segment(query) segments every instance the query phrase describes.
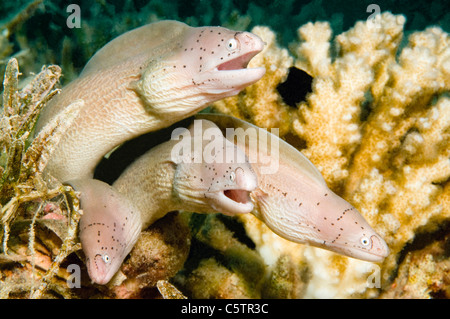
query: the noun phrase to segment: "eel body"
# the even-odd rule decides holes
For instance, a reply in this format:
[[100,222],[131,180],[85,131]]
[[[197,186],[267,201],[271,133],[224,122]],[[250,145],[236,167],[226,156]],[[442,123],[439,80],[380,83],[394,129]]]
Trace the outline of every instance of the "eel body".
[[62,182],[78,179],[91,178],[95,167],[104,155],[125,141],[145,133],[166,127],[201,110],[212,102],[236,94],[244,88],[260,79],[266,73],[264,68],[245,68],[251,58],[263,49],[264,44],[260,38],[248,32],[238,32],[220,27],[202,27],[194,28],[180,22],[170,20],[153,23],[127,32],[108,43],[91,58],[78,78],[63,88],[62,93],[51,100],[42,112],[36,128],[37,132],[63,109],[76,100],[82,99],[85,105],[54,151],[46,168],[47,172]]
[[[88,270],[93,281],[103,284],[109,281],[133,246],[143,224],[151,223],[136,212],[136,201],[127,197],[105,183],[93,179],[94,169],[103,156],[125,141],[151,131],[166,127],[199,111],[214,101],[237,94],[244,88],[260,79],[266,73],[264,68],[247,68],[248,61],[263,49],[264,43],[258,36],[247,32],[238,32],[220,27],[204,27],[194,28],[178,21],[160,21],[127,32],[108,43],[91,58],[78,78],[63,88],[62,93],[51,100],[42,111],[36,127],[37,133],[62,110],[77,100],[84,100],[84,105],[77,117],[61,139],[52,154],[45,171],[62,182],[70,184],[81,193],[81,207],[84,213],[80,221],[80,238],[87,257]],[[157,214],[166,213],[170,206],[163,198],[168,185],[173,181],[162,179],[170,178],[171,164],[162,162],[158,171],[153,171],[155,180],[162,183],[160,188],[153,184],[155,193],[149,194],[154,202],[162,201]],[[211,192],[211,207],[220,210],[223,201]],[[238,170],[237,177],[243,179],[245,174]],[[227,194],[240,194],[235,191],[227,190]],[[179,172],[181,178],[183,173],[190,173],[187,168],[185,172]]]
[[[372,262],[381,262],[389,253],[389,248],[381,236],[377,234],[358,211],[349,203],[329,189],[321,174],[311,162],[298,150],[269,132],[244,121],[229,116],[214,114],[199,114],[195,117],[211,120],[224,130],[231,128],[235,129],[234,134],[225,136],[234,141],[246,154],[257,175],[258,181],[258,186],[250,195],[254,203],[255,208],[252,213],[261,220],[274,232],[284,238],[294,242],[306,244],[330,250],[348,256]],[[258,139],[258,143],[250,143],[254,139]],[[261,139],[265,143],[259,143]]]
[[[80,222],[80,238],[86,258],[86,263],[91,280],[99,284],[106,284],[119,269],[124,259],[133,247],[141,231],[169,212],[177,210],[194,211],[200,213],[210,213],[219,212],[230,215],[251,212],[254,207],[248,194],[257,187],[256,175],[242,150],[223,137],[222,133],[216,125],[206,120],[197,120],[189,130],[184,129],[182,139],[176,138],[155,147],[143,155],[130,165],[112,186],[94,179],[80,179],[69,182],[76,190],[81,192],[80,204],[83,209],[83,216]],[[195,143],[200,143],[199,150],[210,149],[211,153],[205,154],[200,161],[195,161]],[[232,162],[224,160],[228,154],[234,154]],[[177,148],[180,143],[183,147]]]
[[83,251],[86,258],[86,264],[89,276],[93,282],[100,284],[106,284],[117,271],[121,265],[126,255],[130,252],[137,240],[141,231],[141,226],[142,222],[140,213],[133,202],[118,192],[111,186],[101,181],[93,179],[79,179],[74,180],[69,183],[74,189],[80,192],[80,202],[83,212],[79,227],[79,236]]

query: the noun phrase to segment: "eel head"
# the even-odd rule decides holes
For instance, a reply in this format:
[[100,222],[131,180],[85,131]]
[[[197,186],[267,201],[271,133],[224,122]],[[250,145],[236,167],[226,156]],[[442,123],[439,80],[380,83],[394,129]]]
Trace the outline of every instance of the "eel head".
[[261,78],[265,73],[265,68],[261,67],[257,68],[247,68],[248,64],[252,58],[264,48],[264,43],[258,36],[248,32],[237,32],[220,27],[202,27],[196,29],[187,39],[182,50],[185,53],[180,60],[190,66],[188,71],[192,78],[193,84],[202,90],[218,98],[222,98],[237,94],[248,85],[252,84]]
[[235,95],[248,86],[259,80],[265,73],[265,67],[247,68],[249,61],[264,48],[264,43],[258,36],[248,32],[237,32],[221,27],[200,27],[189,29],[172,45],[176,46],[167,53],[153,58],[147,63],[139,81],[134,83],[133,87],[142,98],[149,112],[163,113],[167,112],[184,114],[188,113],[192,114],[213,102],[220,99]]
[[295,183],[291,183],[285,197],[274,199],[278,196],[270,195],[258,189],[250,195],[258,207],[258,217],[263,220],[270,229],[282,237],[294,242],[308,244],[362,260],[374,262],[381,262],[389,253],[389,248],[380,235],[376,233],[359,212],[350,204],[327,188],[316,189],[315,185],[311,185],[309,196],[303,196],[296,188]]
[[[258,178],[258,186],[250,195],[255,208],[251,213],[263,221],[269,228],[280,236],[291,241],[316,246],[348,256],[364,260],[378,262],[383,260],[389,253],[389,248],[380,235],[376,233],[360,213],[349,203],[330,190],[322,176],[315,166],[299,151],[281,139],[249,123],[226,115],[210,114],[202,113],[195,117],[213,121],[222,129],[233,128],[237,136],[242,134],[237,140],[237,145],[246,151],[249,158],[259,160],[251,162]],[[276,150],[279,154],[275,158],[278,162],[276,173],[264,173],[262,169],[266,166],[263,160],[267,153],[266,142],[271,140],[271,146],[276,145],[280,147]],[[252,127],[256,134],[247,134]],[[273,138],[277,139],[279,143],[273,143]],[[238,131],[239,127],[244,130]]]
[[83,213],[80,222],[79,229],[80,233],[79,235],[83,250],[86,257],[86,263],[89,275],[92,281],[98,284],[107,284],[120,267],[125,258],[131,250],[137,240],[141,230],[140,214],[127,199],[106,183],[92,179],[82,179],[69,182],[75,190],[81,192],[80,203]]
[[243,161],[236,160],[228,161],[229,162],[220,160],[224,154],[231,152],[244,158],[245,154],[238,148],[226,140],[225,146],[217,155],[216,160],[211,163],[200,164],[198,168],[201,172],[201,176],[203,176],[203,186],[205,190],[204,196],[208,201],[213,209],[227,215],[232,215],[242,213],[249,213],[254,209],[249,194],[257,187],[257,179],[255,174],[247,159]]

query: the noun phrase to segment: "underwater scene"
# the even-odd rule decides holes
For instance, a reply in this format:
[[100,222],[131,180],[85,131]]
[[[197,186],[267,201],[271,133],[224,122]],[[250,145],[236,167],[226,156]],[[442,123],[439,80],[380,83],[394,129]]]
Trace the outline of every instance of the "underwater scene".
[[204,1],[119,0],[71,1],[45,0],[1,0],[0,11],[0,299],[449,299],[450,295],[450,7],[449,1],[240,0]]

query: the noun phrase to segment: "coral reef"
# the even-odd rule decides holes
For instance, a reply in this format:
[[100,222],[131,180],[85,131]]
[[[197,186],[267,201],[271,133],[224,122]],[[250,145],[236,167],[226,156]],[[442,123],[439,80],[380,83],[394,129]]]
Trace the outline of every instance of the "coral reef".
[[[296,57],[293,64],[282,64],[272,56],[273,48],[273,33],[269,30],[253,29],[270,45],[257,62],[282,74],[292,65],[307,72],[313,77],[312,92],[297,107],[288,109],[290,133],[283,130],[288,141],[295,145],[307,145],[301,150],[319,168],[330,187],[353,204],[385,239],[392,252],[384,263],[378,266],[307,247],[299,260],[297,255],[290,257],[303,267],[308,267],[310,275],[304,297],[376,297],[380,290],[368,287],[368,278],[373,275],[381,276],[381,288],[387,290],[397,267],[397,261],[406,244],[411,242],[417,233],[433,231],[450,218],[450,102],[448,93],[450,89],[450,37],[438,27],[431,27],[421,32],[412,33],[404,47],[400,46],[403,34],[404,16],[384,13],[373,20],[357,22],[352,29],[335,37],[332,43],[332,31],[328,23],[309,23],[298,29],[300,43],[290,47]],[[286,109],[280,96],[276,97],[275,88],[281,79],[269,72],[267,76],[237,96],[213,104],[217,110],[247,119],[262,127],[287,126],[274,123],[274,119],[286,118]],[[260,240],[267,234],[266,229],[245,215],[242,219],[250,236],[262,252],[273,242]],[[274,92],[274,96],[260,95],[257,102],[253,97],[253,92],[264,89],[268,92]],[[236,105],[247,105],[254,113],[239,114]],[[279,110],[275,115],[253,106],[267,104],[269,110]],[[279,258],[286,258],[285,250],[291,251],[289,245],[278,252]]]
[[[2,230],[0,237],[2,241],[1,253],[3,265],[19,263],[23,266],[22,271],[17,268],[13,268],[12,274],[0,273],[0,278],[3,282],[0,294],[4,297],[17,292],[23,292],[25,286],[32,297],[39,297],[47,288],[53,284],[60,265],[71,252],[78,249],[76,238],[78,221],[80,217],[77,198],[73,190],[54,181],[47,182],[42,173],[54,147],[83,104],[77,100],[50,123],[32,140],[31,133],[40,111],[48,100],[58,92],[54,87],[61,74],[59,66],[46,66],[22,89],[18,91],[19,75],[18,61],[14,58],[7,63],[5,75],[2,105],[1,129],[0,204],[0,223]],[[37,224],[42,224],[49,230],[53,231],[61,242],[59,246],[51,238],[43,242],[55,249],[45,248],[36,238]],[[64,210],[50,212],[47,201],[58,197]],[[49,223],[41,218],[46,213],[54,214],[54,223]],[[54,253],[52,261],[43,251],[50,252]],[[11,231],[15,231],[15,236],[10,240]],[[23,233],[25,226],[28,231]]]
[[[217,215],[199,215],[186,212],[166,217],[146,231],[110,286],[97,286],[89,283],[76,233],[81,211],[78,207],[77,195],[73,190],[41,174],[56,142],[83,102],[77,101],[33,140],[31,132],[39,112],[48,100],[59,91],[55,87],[61,76],[60,68],[53,65],[42,68],[40,73],[19,82],[18,62],[8,57],[31,47],[31,56],[36,57],[37,41],[17,46],[16,39],[0,34],[0,58],[7,63],[2,100],[0,174],[0,241],[0,298],[273,298],[430,298],[449,297],[448,226],[450,215],[450,42],[448,34],[438,27],[429,27],[423,31],[405,32],[405,16],[384,13],[371,20],[357,22],[353,28],[341,34],[343,15],[334,15],[331,22],[306,23],[297,30],[298,41],[290,44],[289,49],[280,46],[295,29],[278,37],[269,27],[257,26],[252,29],[267,43],[265,50],[251,62],[251,66],[266,66],[267,72],[263,79],[234,97],[214,103],[213,109],[244,119],[266,128],[280,128],[280,135],[310,158],[319,169],[332,189],[354,205],[389,245],[392,254],[382,263],[374,264],[345,257],[320,249],[292,243],[280,238],[250,214],[234,218]],[[113,36],[138,25],[163,17],[178,18],[179,4],[162,9],[153,1],[138,15],[130,1],[124,1],[126,7],[118,18],[125,23],[114,23],[111,17],[103,28],[111,27],[111,34],[102,35],[100,23],[83,16],[84,27],[69,35],[56,32],[61,42],[60,53],[44,52],[29,68],[51,61],[62,65],[67,79],[73,78],[92,53]],[[261,8],[253,4],[236,10],[226,1],[221,4],[226,10],[219,19],[206,7],[198,6],[194,14],[210,13],[203,18],[185,17],[181,20],[198,24],[238,25],[243,29],[256,24]],[[285,104],[277,88],[287,77],[291,67],[303,70],[313,77],[311,93],[294,107]],[[328,18],[316,0],[293,18],[301,26],[308,16]],[[81,266],[80,289],[70,289],[69,282],[76,283],[71,265]],[[115,11],[105,2],[96,2],[90,13],[103,10],[114,16]],[[77,44],[84,41],[92,45],[81,48],[81,58],[75,58]],[[31,14],[15,15],[19,21],[26,21]],[[415,15],[413,25],[420,25],[420,15]],[[14,27],[15,34],[22,35],[20,28]],[[56,10],[54,5],[48,5],[47,11]],[[419,243],[427,237],[425,246]],[[431,10],[440,11],[435,4]]]
[[[258,253],[240,241],[230,229],[225,224],[228,219],[219,214],[215,215],[202,216],[196,216],[198,227],[194,227],[193,239],[197,242],[197,247],[193,248],[192,254],[197,254],[197,265],[193,266],[188,265],[184,268],[190,268],[180,272],[174,280],[180,286],[187,296],[194,298],[261,298],[259,286],[264,277],[265,271],[265,265]],[[215,252],[209,256],[204,254],[209,250]]]

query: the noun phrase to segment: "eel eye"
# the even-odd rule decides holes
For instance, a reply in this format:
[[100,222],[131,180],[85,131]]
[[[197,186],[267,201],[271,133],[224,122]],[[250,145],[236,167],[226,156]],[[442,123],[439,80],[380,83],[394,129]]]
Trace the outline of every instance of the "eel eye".
[[110,257],[109,256],[105,254],[105,255],[102,256],[102,258],[105,263],[109,263],[110,261]]
[[362,245],[367,247],[367,245],[368,247],[370,243],[370,239],[364,236],[362,237],[361,237],[360,241]]
[[232,38],[230,39],[229,39],[226,45],[226,46],[229,51],[233,51],[233,50],[237,49],[238,45],[238,43],[236,39]]
[[233,182],[235,181],[236,176],[234,172],[231,172],[230,177],[230,181]]

